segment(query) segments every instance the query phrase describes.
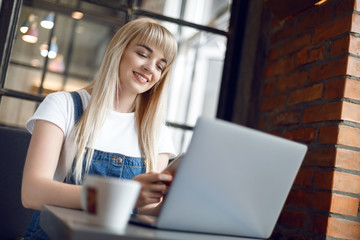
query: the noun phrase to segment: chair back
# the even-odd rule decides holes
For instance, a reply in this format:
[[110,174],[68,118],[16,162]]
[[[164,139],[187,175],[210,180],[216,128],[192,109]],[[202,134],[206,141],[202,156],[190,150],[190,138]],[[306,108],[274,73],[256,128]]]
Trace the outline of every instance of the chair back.
[[0,239],[15,239],[23,237],[27,226],[30,222],[34,210],[26,209],[22,206],[21,199],[21,186],[23,170],[28,147],[31,136],[25,129],[21,129],[9,127],[0,127],[0,214],[2,217],[0,227]]

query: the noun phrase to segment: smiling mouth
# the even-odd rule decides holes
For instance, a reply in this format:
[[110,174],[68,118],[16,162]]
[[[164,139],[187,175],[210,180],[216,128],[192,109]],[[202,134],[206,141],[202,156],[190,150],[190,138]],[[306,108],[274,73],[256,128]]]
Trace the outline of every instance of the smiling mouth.
[[132,72],[137,76],[141,79],[141,80],[145,82],[149,82],[149,80],[143,76],[136,72]]

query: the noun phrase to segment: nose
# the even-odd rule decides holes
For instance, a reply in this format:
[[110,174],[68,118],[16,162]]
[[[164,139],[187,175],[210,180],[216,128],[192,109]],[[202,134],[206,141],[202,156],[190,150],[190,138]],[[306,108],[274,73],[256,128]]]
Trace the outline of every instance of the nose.
[[155,63],[150,62],[152,61],[147,61],[149,62],[144,63],[143,68],[144,70],[150,73],[151,73],[153,72],[155,67]]

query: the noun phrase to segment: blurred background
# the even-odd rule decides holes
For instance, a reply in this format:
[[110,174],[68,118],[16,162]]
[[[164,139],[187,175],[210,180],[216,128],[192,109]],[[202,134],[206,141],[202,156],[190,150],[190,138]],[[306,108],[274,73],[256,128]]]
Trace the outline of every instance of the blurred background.
[[178,41],[179,49],[177,59],[173,69],[168,105],[167,120],[178,152],[185,151],[192,134],[191,130],[200,115],[211,117],[216,116],[227,41],[232,0],[139,0],[135,1],[127,0],[25,0],[20,2],[20,7],[13,45],[3,86],[8,92],[13,93],[17,97],[5,96],[1,97],[0,114],[0,124],[9,126],[24,127],[26,121],[35,111],[39,103],[45,95],[55,91],[72,91],[83,87],[92,81],[100,65],[107,46],[112,37],[119,28],[130,20],[142,17],[150,17],[156,19],[173,33]]

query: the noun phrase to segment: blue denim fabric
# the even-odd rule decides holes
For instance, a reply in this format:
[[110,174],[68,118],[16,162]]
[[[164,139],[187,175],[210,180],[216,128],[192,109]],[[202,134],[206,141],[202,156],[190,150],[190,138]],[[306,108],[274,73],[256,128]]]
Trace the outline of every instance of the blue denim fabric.
[[[122,179],[131,179],[136,176],[140,174],[145,173],[146,168],[142,158],[126,156],[118,153],[112,153],[94,150],[92,161],[88,174],[100,175],[104,176],[121,178]],[[24,240],[46,240],[50,239],[43,229],[39,226],[40,211],[36,211],[33,217],[31,222],[28,227],[25,234]],[[81,100],[78,95],[78,97],[73,97],[75,108],[75,121],[77,122],[82,113],[82,105]],[[63,182],[74,184],[73,178],[69,178]]]

